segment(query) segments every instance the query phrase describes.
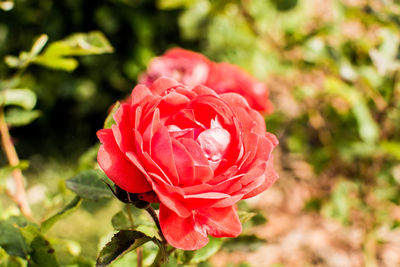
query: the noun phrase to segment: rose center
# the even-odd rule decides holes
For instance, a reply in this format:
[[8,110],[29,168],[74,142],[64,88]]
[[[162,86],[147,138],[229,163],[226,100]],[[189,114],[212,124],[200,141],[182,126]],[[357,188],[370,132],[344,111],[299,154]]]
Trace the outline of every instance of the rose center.
[[168,125],[168,130],[171,136],[172,137],[177,139],[184,138],[193,138],[200,146],[203,151],[205,156],[209,162],[210,166],[213,170],[216,170],[220,164],[228,150],[231,139],[230,133],[222,127],[217,118],[211,120],[210,128],[206,129],[203,128],[204,126],[197,128],[190,128],[182,129],[175,125]]
[[213,170],[217,169],[228,149],[231,139],[230,133],[222,127],[217,118],[211,121],[211,127],[203,131],[198,135],[197,140],[210,164],[210,165]]

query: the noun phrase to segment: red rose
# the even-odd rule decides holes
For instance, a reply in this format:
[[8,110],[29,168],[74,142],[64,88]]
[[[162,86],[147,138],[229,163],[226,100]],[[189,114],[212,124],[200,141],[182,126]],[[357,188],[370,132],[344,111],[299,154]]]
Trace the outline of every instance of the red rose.
[[146,73],[141,75],[139,78],[139,82],[149,86],[156,80],[162,76],[170,77],[186,85],[195,85],[204,84],[207,80],[211,62],[201,54],[186,50],[177,48],[168,50],[163,56],[153,58],[149,64]]
[[187,250],[199,249],[208,243],[208,235],[216,237],[234,237],[240,234],[241,226],[235,207],[235,202],[257,195],[269,187],[278,177],[273,168],[272,150],[278,143],[276,137],[266,131],[264,119],[258,112],[250,108],[244,98],[235,93],[217,94],[212,90],[204,86],[185,86],[172,79],[160,78],[149,87],[140,84],[134,88],[129,102],[123,103],[114,115],[116,124],[110,129],[102,129],[97,134],[102,144],[98,153],[98,163],[112,181],[124,190],[133,193],[155,193],[160,203],[159,217],[162,231],[167,240],[172,246]]
[[267,86],[263,83],[258,81],[245,71],[239,68],[238,66],[226,63],[214,63],[211,67],[209,76],[205,85],[215,90],[219,94],[229,92],[237,93],[243,96],[248,102],[251,108],[267,113],[271,113],[273,108],[272,104],[269,100],[268,95],[269,97]]
[[242,95],[248,102],[250,107],[267,114],[272,112],[272,105],[268,98],[269,94],[266,85],[258,81],[248,73],[237,66],[227,63],[216,63],[209,60],[201,54],[179,48],[175,48],[169,50],[163,55],[152,60],[149,65],[146,73],[140,76],[139,82],[149,86],[158,78],[162,76],[173,78],[186,85],[204,85],[215,90],[218,94],[222,93],[233,92]]

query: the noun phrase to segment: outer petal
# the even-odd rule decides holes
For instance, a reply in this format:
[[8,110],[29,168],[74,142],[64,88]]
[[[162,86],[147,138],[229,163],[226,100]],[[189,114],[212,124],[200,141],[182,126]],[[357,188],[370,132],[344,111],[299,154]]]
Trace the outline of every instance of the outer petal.
[[208,209],[202,212],[196,216],[196,223],[203,227],[209,235],[216,237],[236,237],[241,233],[242,229],[241,223],[237,214],[235,206],[223,208],[216,208]]
[[169,89],[177,86],[182,85],[182,84],[173,79],[166,77],[161,77],[159,78],[153,82],[150,88],[151,92],[155,95],[162,95],[163,93]]
[[200,248],[204,246],[208,243],[207,233],[204,231],[197,231],[200,229],[196,229],[194,220],[193,215],[186,218],[180,217],[175,213],[162,204],[160,206],[160,211],[159,215],[160,223],[163,234],[168,242],[168,243],[177,248],[185,250],[195,250]]
[[[238,93],[244,97],[252,108],[263,112],[270,113],[272,109],[272,105],[268,98],[268,89],[264,84],[258,81],[244,70],[234,65],[227,63],[212,63],[209,77],[205,85],[215,90],[219,94],[229,92]],[[225,77],[225,79],[221,79],[221,77]]]
[[114,115],[114,118],[117,124],[112,125],[112,129],[114,137],[120,149],[124,153],[130,151],[135,150],[135,146],[132,131],[130,112],[130,106],[127,104],[122,104],[121,106]]
[[100,166],[111,180],[120,187],[125,190],[132,193],[141,193],[153,190],[149,184],[146,179],[143,175],[126,157],[120,150],[116,142],[111,129],[104,129],[97,132],[98,137],[102,143],[102,145],[99,150],[97,159]]
[[164,57],[174,58],[178,59],[182,58],[185,59],[189,59],[193,62],[200,62],[209,63],[209,60],[204,56],[202,54],[180,48],[173,48],[169,50],[164,54]]
[[147,97],[151,96],[152,94],[148,87],[140,84],[141,85],[137,85],[133,90],[130,97],[130,104],[134,106],[138,105],[139,104]]
[[273,167],[273,156],[271,156],[267,164],[267,167],[265,173],[265,180],[263,184],[247,194],[242,198],[245,199],[258,195],[270,187],[279,177]]
[[222,93],[224,94],[220,94],[220,97],[226,101],[228,103],[233,106],[238,106],[244,108],[249,108],[249,105],[247,101],[243,96],[238,94],[239,93]]
[[217,237],[236,237],[241,233],[242,227],[234,206],[223,208],[213,208],[201,211],[196,211],[190,216],[186,218],[180,217],[161,203],[160,210],[160,223],[162,231],[169,244],[175,247],[186,250],[195,250],[205,246],[208,242],[207,234]]

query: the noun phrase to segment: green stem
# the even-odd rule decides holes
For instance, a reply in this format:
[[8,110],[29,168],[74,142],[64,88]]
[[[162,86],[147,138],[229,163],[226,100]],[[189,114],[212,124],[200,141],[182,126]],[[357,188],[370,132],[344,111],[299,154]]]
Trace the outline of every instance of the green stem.
[[162,232],[158,217],[154,209],[153,209],[150,204],[146,209],[146,210],[152,218],[156,225],[159,231],[159,234],[161,239],[164,246],[168,243],[165,238]]
[[[141,247],[137,247],[139,248],[136,248],[137,262],[137,267],[143,267],[143,251]],[[134,219],[133,218],[130,205],[128,204],[127,203],[126,208],[127,212],[129,221],[131,226],[131,229],[134,229],[135,227]]]
[[158,239],[156,241],[158,242],[159,250],[155,259],[151,267],[157,267],[161,266],[161,263],[163,263],[167,261],[170,254],[167,251],[168,242],[166,240],[161,229],[160,223],[157,214],[150,204],[146,209],[146,210],[152,218],[156,225],[159,231],[159,235],[161,239],[161,243]]
[[131,227],[132,230],[133,228],[134,230],[135,226],[131,210],[129,203],[128,205],[127,203],[126,208],[126,209],[128,217]]

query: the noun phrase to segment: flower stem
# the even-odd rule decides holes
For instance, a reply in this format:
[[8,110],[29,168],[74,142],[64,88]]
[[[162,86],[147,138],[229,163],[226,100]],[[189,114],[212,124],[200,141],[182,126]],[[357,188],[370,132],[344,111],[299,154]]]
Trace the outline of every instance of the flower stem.
[[130,224],[132,230],[133,228],[134,230],[135,226],[132,214],[130,207],[130,205],[126,205],[126,209],[128,217]]
[[154,209],[153,209],[150,204],[146,209],[146,210],[150,215],[155,223],[159,231],[159,234],[163,244],[164,245],[168,244],[162,232],[158,217]]
[[[23,177],[21,169],[15,168],[12,172],[16,189],[16,191],[14,194],[10,193],[13,199],[18,205],[20,209],[22,214],[28,219],[32,219],[32,214],[27,200],[23,181]],[[9,129],[5,121],[4,111],[3,107],[0,107],[0,134],[2,142],[3,147],[7,158],[9,162],[10,166],[14,167],[18,166],[19,162],[19,158],[17,154],[9,133]]]
[[[136,251],[137,261],[137,267],[143,267],[143,251],[141,247],[137,247],[135,251]],[[132,230],[135,229],[135,225],[132,214],[130,205],[129,204],[125,206],[126,208],[127,213],[130,224]]]

